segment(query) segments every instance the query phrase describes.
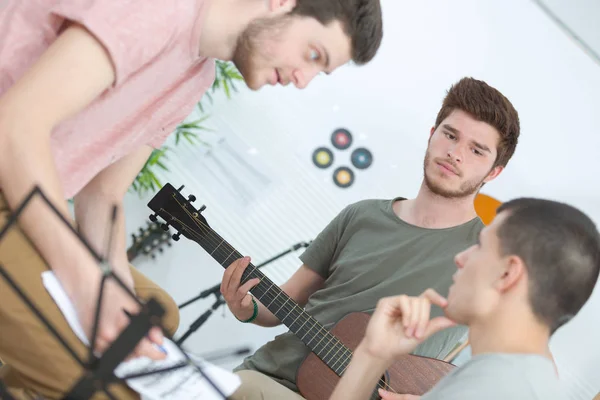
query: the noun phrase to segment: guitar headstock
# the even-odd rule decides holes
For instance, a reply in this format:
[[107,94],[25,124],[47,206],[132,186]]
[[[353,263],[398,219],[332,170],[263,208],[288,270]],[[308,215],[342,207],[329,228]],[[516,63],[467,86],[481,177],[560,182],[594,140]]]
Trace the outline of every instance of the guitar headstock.
[[139,233],[132,233],[132,244],[127,251],[128,260],[131,261],[140,255],[148,255],[155,259],[155,256],[156,251],[163,253],[163,245],[170,247],[171,245],[171,236],[169,231],[164,229],[158,222],[148,222],[148,227],[139,227]]
[[186,199],[181,192],[184,186],[177,189],[167,182],[150,201],[147,206],[155,213],[149,216],[151,221],[157,222],[159,216],[166,222],[160,226],[166,229],[172,227],[178,232],[172,235],[173,240],[178,241],[181,234],[189,239],[198,242],[204,237],[207,232],[208,223],[202,214],[206,207],[202,206],[200,209],[196,209],[192,204],[197,198],[191,193]]

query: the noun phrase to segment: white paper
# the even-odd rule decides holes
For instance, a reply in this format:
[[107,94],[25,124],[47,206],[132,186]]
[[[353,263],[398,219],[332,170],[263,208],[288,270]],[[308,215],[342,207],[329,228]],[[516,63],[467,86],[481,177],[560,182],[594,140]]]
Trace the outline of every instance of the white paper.
[[[223,398],[198,370],[195,365],[188,362],[187,366],[172,371],[158,373],[143,377],[126,380],[127,384],[141,395],[143,400],[157,400],[172,399],[185,400],[190,399],[219,400]],[[187,362],[187,359],[180,349],[171,340],[164,338],[163,347],[167,354],[166,359],[157,361],[142,357],[121,363],[115,370],[115,375],[121,378],[133,374],[157,370]],[[78,320],[75,308],[58,280],[52,271],[45,271],[42,275],[42,281],[47,290],[56,303],[74,332],[83,343],[89,346],[89,342]],[[221,391],[226,396],[230,396],[240,385],[240,379],[237,375],[206,362],[198,357],[187,354],[192,359]]]

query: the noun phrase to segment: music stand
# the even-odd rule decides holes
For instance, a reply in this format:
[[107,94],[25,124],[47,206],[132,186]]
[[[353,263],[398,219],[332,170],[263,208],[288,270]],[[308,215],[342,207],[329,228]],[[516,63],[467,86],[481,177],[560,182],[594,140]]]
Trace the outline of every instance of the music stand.
[[[113,272],[107,257],[101,257],[58,210],[38,186],[35,186],[9,217],[7,222],[0,230],[0,243],[11,227],[15,226],[19,217],[28,205],[38,195],[61,221],[81,242],[99,264],[103,273],[97,302],[91,341],[89,348],[88,360],[82,360],[75,351],[58,332],[51,322],[46,319],[39,309],[14,280],[0,261],[0,272],[1,276],[69,354],[83,369],[81,376],[68,392],[63,399],[85,400],[90,398],[100,390],[111,399],[115,399],[108,386],[116,382],[126,385],[125,380],[162,373],[189,366],[193,366],[223,399],[227,398],[219,387],[211,380],[200,366],[190,358],[186,352],[173,341],[187,361],[171,367],[128,376],[120,377],[115,376],[114,370],[134,350],[137,345],[148,333],[152,326],[160,326],[168,339],[173,340],[161,325],[161,319],[165,312],[164,308],[156,298],[150,298],[146,303],[142,303]],[[97,333],[100,311],[105,284],[111,278],[140,306],[141,312],[130,317],[130,322],[116,339],[100,357],[95,356],[93,350]],[[4,384],[0,380],[0,393],[7,398],[11,398]],[[116,220],[117,206],[113,206],[112,224]]]

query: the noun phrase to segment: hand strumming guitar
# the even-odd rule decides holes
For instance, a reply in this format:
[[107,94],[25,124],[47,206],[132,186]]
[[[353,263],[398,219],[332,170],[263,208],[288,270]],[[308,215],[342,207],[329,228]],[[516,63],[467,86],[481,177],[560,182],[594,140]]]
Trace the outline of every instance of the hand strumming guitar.
[[[456,325],[453,321],[443,316],[430,319],[431,306],[436,305],[444,309],[447,305],[447,300],[432,289],[428,289],[418,297],[411,297],[404,295],[384,298],[379,301],[366,329],[365,336],[357,348],[347,369],[334,391],[330,400],[361,400],[368,399],[385,370],[398,358],[413,351],[419,344],[438,331]],[[395,400],[418,399],[418,396],[386,393],[380,393],[384,399]]]

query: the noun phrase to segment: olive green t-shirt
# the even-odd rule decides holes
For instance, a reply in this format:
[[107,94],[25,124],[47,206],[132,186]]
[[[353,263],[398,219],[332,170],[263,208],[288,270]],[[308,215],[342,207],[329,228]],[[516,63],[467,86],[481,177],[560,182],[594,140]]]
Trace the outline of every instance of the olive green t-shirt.
[[[313,241],[300,258],[304,264],[325,278],[324,287],[317,291],[309,298],[305,310],[328,329],[347,314],[354,312],[372,313],[380,298],[402,294],[416,297],[429,287],[446,297],[456,268],[453,259],[456,254],[476,243],[479,232],[484,226],[481,220],[477,218],[456,227],[441,229],[430,229],[418,227],[402,221],[393,211],[393,203],[404,198],[397,198],[392,200],[368,199],[349,205],[340,212]],[[256,370],[271,377],[288,388],[298,391],[295,384],[297,370],[309,351],[302,341],[290,331],[278,336],[245,359],[234,371],[246,369]],[[442,359],[453,349],[466,332],[466,326],[457,326],[438,332],[420,345],[413,354]],[[442,314],[440,307],[434,307],[431,312],[432,318]]]

